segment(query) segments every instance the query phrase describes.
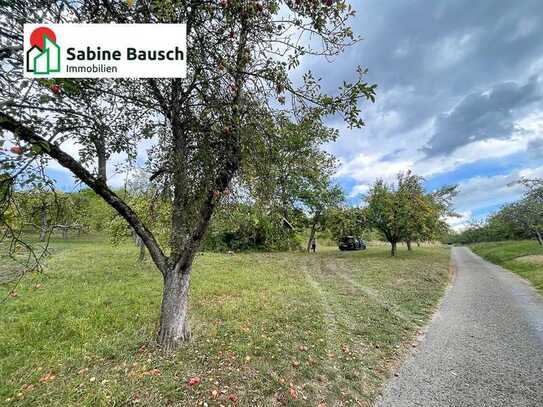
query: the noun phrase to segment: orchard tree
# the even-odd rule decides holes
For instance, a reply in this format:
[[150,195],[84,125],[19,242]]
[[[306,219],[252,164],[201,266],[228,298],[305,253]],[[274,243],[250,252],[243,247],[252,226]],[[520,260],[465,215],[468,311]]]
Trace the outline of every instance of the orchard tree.
[[460,216],[454,208],[454,200],[458,193],[458,185],[446,185],[426,195],[426,199],[429,200],[429,204],[431,208],[430,212],[431,216],[428,216],[426,220],[426,233],[424,236],[425,240],[441,240],[452,231],[445,219],[457,218]]
[[483,224],[484,234],[485,240],[490,241],[494,241],[519,239],[523,239],[532,236],[527,236],[525,228],[520,225],[516,222],[512,222],[507,211],[502,210],[508,206],[502,208],[497,212],[490,215]]
[[452,208],[452,200],[456,194],[456,186],[448,186],[429,194],[424,192],[423,183],[423,179],[409,171],[397,174],[397,184],[387,184],[379,179],[370,189],[366,197],[367,205],[365,209],[368,222],[371,226],[380,231],[391,245],[391,256],[397,256],[397,242],[406,241],[409,250],[411,250],[411,241],[434,240],[447,231],[448,227],[445,222],[445,217],[454,215]]
[[43,243],[51,232],[52,220],[52,214],[54,209],[54,205],[57,197],[50,193],[34,189],[27,192],[16,193],[16,200],[18,203],[22,217],[26,223],[31,225],[33,229],[39,230],[39,241]]
[[471,243],[489,241],[531,239],[535,237],[540,245],[543,243],[542,233],[543,229],[543,209],[538,198],[529,193],[524,198],[516,202],[505,205],[496,212],[491,214],[485,221],[471,222],[470,226],[457,235],[453,240],[462,243]]
[[242,171],[244,181],[248,189],[261,205],[280,208],[285,220],[291,224],[290,212],[303,211],[310,217],[310,234],[307,245],[308,252],[317,229],[323,220],[323,212],[329,208],[338,207],[344,198],[341,188],[332,184],[331,179],[337,167],[337,161],[332,155],[322,150],[323,144],[336,140],[337,130],[324,126],[319,117],[306,116],[299,121],[282,113],[268,116],[266,120],[261,120],[261,131],[257,133],[252,144],[247,146],[247,155],[254,158],[247,161]]
[[299,120],[284,113],[272,115],[262,114],[259,126],[260,130],[253,135],[253,142],[246,145],[244,154],[252,159],[245,160],[241,173],[243,185],[260,205],[270,208],[278,208],[288,222],[291,222],[290,213],[296,208],[300,209],[300,205],[308,205],[315,207],[318,191],[325,192],[328,188],[329,180],[337,166],[335,158],[321,149],[324,144],[336,140],[338,131],[327,127],[321,122],[319,117],[306,116]]
[[332,155],[322,150],[323,144],[333,141],[337,138],[337,130],[325,126],[318,117],[304,117],[299,121],[284,114],[278,114],[274,116],[268,116],[266,121],[261,122],[261,131],[257,133],[253,143],[247,146],[247,154],[254,158],[247,161],[242,171],[245,184],[251,193],[261,205],[280,208],[284,218],[290,224],[292,220],[289,214],[293,212],[305,212],[310,218],[310,234],[307,245],[308,252],[317,229],[323,220],[322,215],[326,209],[338,206],[344,199],[342,190],[337,186],[333,185],[331,179],[337,167],[337,161]]
[[402,212],[401,218],[403,223],[404,237],[408,250],[412,250],[411,245],[413,241],[417,242],[434,240],[439,238],[449,230],[444,218],[457,216],[452,208],[452,202],[457,193],[457,186],[445,186],[431,193],[426,193],[423,186],[424,178],[416,175],[409,171],[398,174],[398,194],[400,195]]
[[[311,73],[305,73],[297,86],[289,78],[289,71],[300,67],[300,57],[313,55],[332,60],[357,40],[348,24],[355,13],[346,1],[298,1],[284,0],[240,1],[181,0],[128,2],[124,0],[14,0],[0,7],[0,127],[12,135],[17,149],[15,155],[26,154],[53,159],[93,190],[127,221],[144,243],[164,279],[158,338],[158,343],[166,350],[173,349],[191,337],[188,321],[188,293],[193,260],[203,238],[215,208],[241,165],[245,147],[253,142],[252,135],[259,130],[259,113],[278,107],[297,117],[317,120],[327,115],[342,115],[350,126],[362,126],[359,99],[374,100],[375,87],[363,81],[364,70],[358,69],[358,76],[353,83],[343,83],[334,95],[323,94],[318,81]],[[22,70],[23,23],[72,23],[185,23],[187,27],[188,55],[188,74],[186,79],[119,80],[106,87],[102,81],[57,81],[24,80]],[[88,91],[101,100],[100,106],[115,105],[114,109],[96,109],[100,124],[113,123],[119,112],[132,111],[140,120],[129,120],[107,136],[107,151],[123,152],[129,156],[138,140],[153,136],[157,146],[149,152],[148,171],[153,172],[152,179],[171,200],[171,233],[166,246],[162,245],[133,208],[109,187],[99,172],[92,169],[99,153],[89,138],[101,134],[102,126],[91,127],[81,116],[86,106],[83,94]],[[70,155],[62,143],[69,142],[87,149],[88,154]]]
[[411,244],[413,240],[420,240],[424,238],[428,232],[426,228],[428,219],[432,216],[432,208],[429,201],[424,195],[423,178],[413,174],[409,171],[398,174],[398,189],[397,193],[400,201],[399,205],[401,226],[403,230],[403,237],[407,246],[408,250],[411,250]]
[[298,249],[299,245],[295,231],[284,227],[284,219],[280,212],[267,210],[256,204],[239,199],[224,201],[215,211],[203,243],[204,249],[221,251],[256,250],[265,250],[269,251]]
[[543,205],[543,178],[529,178],[523,177],[517,182],[527,189],[525,196],[528,196]]
[[529,217],[532,219],[526,224],[529,224],[529,230],[532,230],[535,234],[540,245],[543,245],[543,179],[539,178],[523,178],[518,182],[528,189],[523,200],[526,211],[525,215],[527,219]]
[[401,241],[406,235],[404,229],[405,221],[402,217],[405,215],[406,211],[402,205],[406,202],[393,186],[387,184],[382,180],[377,180],[367,193],[366,199],[367,205],[364,209],[370,226],[380,231],[391,245],[391,256],[396,256],[397,252],[397,243]]
[[543,229],[543,206],[535,196],[529,195],[519,201],[505,206],[498,212],[499,218],[500,219],[509,224],[514,228],[523,232],[536,238],[539,244],[543,246],[543,239],[542,235]]
[[315,237],[315,234],[318,227],[324,224],[324,216],[325,211],[331,208],[336,208],[344,201],[344,194],[342,189],[338,186],[331,183],[330,178],[325,176],[306,186],[307,187],[301,195],[301,199],[310,217],[310,233],[307,244],[307,251],[310,252],[312,242]]
[[43,242],[57,229],[61,230],[64,238],[68,238],[68,230],[78,224],[78,219],[81,208],[74,199],[72,195],[58,191],[35,187],[20,191],[13,192],[12,197],[13,204],[16,208],[17,215],[20,221],[17,229],[22,230],[29,226],[34,230],[39,231],[39,241]]
[[339,240],[342,236],[362,236],[368,230],[367,214],[365,210],[355,207],[332,207],[325,211],[324,217],[325,219],[325,228],[329,230],[335,240]]

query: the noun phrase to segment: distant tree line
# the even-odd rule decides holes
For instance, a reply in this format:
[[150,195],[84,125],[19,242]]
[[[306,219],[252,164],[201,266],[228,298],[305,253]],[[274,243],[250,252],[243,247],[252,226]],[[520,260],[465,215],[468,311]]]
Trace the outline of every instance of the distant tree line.
[[[293,250],[306,249],[317,233],[326,235],[337,241],[344,236],[355,236],[367,239],[379,239],[390,243],[392,256],[396,256],[398,243],[403,242],[410,251],[413,243],[442,240],[449,232],[445,217],[454,216],[452,201],[456,193],[456,187],[447,187],[431,192],[425,192],[422,178],[408,171],[398,174],[396,183],[388,184],[378,179],[371,187],[360,207],[348,206],[341,188],[333,183],[332,176],[337,164],[332,156],[319,150],[320,142],[304,140],[305,154],[289,160],[280,159],[281,155],[289,157],[288,150],[295,147],[288,142],[283,149],[277,148],[278,142],[274,142],[277,157],[264,158],[256,164],[252,162],[229,190],[222,192],[221,202],[213,216],[202,242],[203,250],[217,251],[270,250]],[[89,188],[73,193],[35,188],[13,192],[12,206],[3,212],[3,223],[12,229],[39,232],[41,241],[56,231],[66,238],[76,232],[94,232],[108,236],[114,245],[131,239],[140,248],[139,259],[144,260],[146,256],[145,245],[127,222]],[[123,188],[116,189],[116,194],[129,203],[137,215],[144,220],[159,242],[166,242],[171,233],[168,221],[172,211],[171,200],[164,196],[165,192],[147,180],[145,172],[133,171]],[[257,170],[267,172],[267,177],[253,177],[254,165],[262,166]],[[296,138],[303,138],[303,132],[296,131]]]
[[466,229],[459,233],[453,234],[448,238],[451,243],[467,244],[471,243],[510,240],[536,239],[540,245],[543,245],[543,179],[522,179],[518,182],[525,187],[525,192],[522,198],[517,201],[503,206],[497,211],[489,216],[486,220],[479,222],[472,222]]

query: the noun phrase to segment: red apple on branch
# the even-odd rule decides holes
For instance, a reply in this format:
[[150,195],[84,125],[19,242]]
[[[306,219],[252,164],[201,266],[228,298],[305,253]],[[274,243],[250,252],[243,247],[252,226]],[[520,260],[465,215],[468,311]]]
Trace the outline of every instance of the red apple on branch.
[[61,91],[61,86],[58,84],[52,84],[50,90],[56,95],[60,95]]
[[10,148],[10,151],[15,154],[20,155],[24,153],[25,149],[23,147],[19,146],[14,146]]

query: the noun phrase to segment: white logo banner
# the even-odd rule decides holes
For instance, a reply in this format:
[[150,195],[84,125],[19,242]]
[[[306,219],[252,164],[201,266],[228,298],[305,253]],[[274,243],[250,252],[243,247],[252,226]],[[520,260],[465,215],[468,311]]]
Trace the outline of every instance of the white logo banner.
[[186,78],[186,24],[24,24],[24,76],[31,78]]

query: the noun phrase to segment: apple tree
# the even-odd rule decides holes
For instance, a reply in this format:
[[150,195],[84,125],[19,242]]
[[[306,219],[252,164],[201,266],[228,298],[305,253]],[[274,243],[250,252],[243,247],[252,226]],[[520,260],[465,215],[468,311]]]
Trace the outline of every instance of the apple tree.
[[356,207],[344,207],[341,206],[328,208],[324,213],[324,220],[325,228],[330,231],[331,235],[335,240],[339,240],[344,236],[352,236],[361,237],[368,234],[368,223],[366,217],[366,213],[363,209]]
[[397,256],[397,242],[406,241],[410,251],[412,240],[422,241],[435,239],[447,230],[445,218],[453,215],[452,206],[452,200],[456,193],[456,186],[442,188],[432,193],[425,193],[423,185],[423,178],[408,171],[398,174],[396,184],[388,184],[381,180],[376,181],[369,191],[366,197],[367,205],[364,209],[369,225],[382,233],[391,245],[391,256]]

